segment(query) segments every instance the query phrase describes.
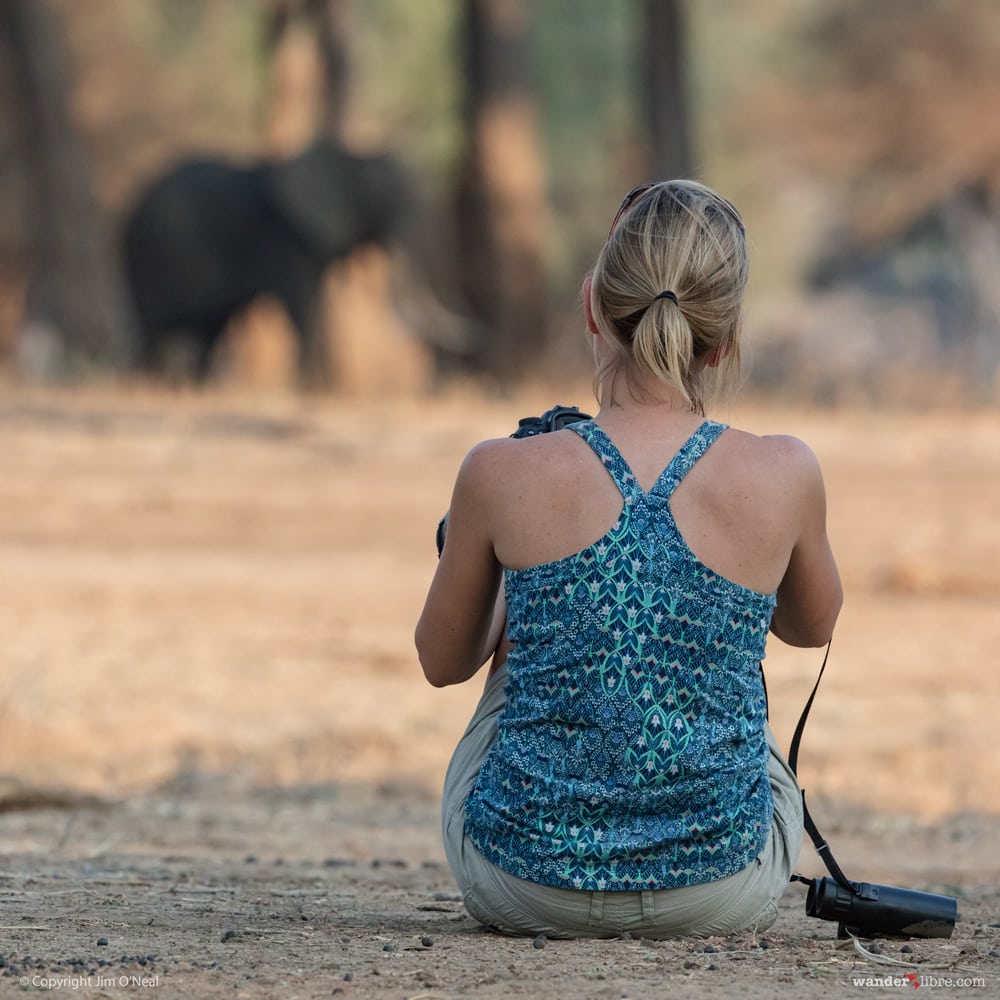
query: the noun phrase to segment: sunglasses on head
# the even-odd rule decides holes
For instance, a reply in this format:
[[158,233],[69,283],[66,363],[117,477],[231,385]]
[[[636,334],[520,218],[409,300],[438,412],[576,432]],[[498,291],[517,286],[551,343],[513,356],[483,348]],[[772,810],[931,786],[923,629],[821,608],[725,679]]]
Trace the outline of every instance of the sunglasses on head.
[[[610,227],[608,238],[613,234],[622,216],[635,202],[640,196],[657,186],[656,182],[648,182],[633,187],[624,197]],[[737,224],[741,232],[745,232],[744,224],[737,210],[726,200],[716,195],[713,202],[709,202],[709,209],[714,202],[717,207],[721,207]]]
[[608,236],[610,238],[618,224],[622,216],[626,211],[635,201],[639,196],[653,188],[655,184],[650,182],[634,186],[625,196],[612,222]]

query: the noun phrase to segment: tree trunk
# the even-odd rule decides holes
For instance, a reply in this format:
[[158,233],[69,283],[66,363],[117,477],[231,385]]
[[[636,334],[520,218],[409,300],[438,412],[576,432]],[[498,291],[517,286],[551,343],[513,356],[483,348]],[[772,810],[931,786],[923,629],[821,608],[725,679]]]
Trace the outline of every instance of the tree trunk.
[[23,330],[29,355],[32,339],[48,341],[62,356],[47,355],[46,369],[33,374],[50,375],[96,365],[125,368],[132,358],[135,341],[131,309],[113,246],[90,184],[88,165],[68,110],[69,81],[66,62],[51,11],[44,0],[4,0],[0,5],[0,27],[14,70],[14,85],[19,118],[18,127],[27,163],[31,226],[30,275]]
[[314,16],[317,27],[323,85],[320,129],[327,137],[343,139],[350,93],[350,56],[351,0],[310,0],[316,10]]
[[[264,145],[266,154],[281,159],[292,158],[320,137],[343,141],[348,108],[350,0],[272,0],[265,11],[265,58],[269,81],[264,118]],[[308,368],[307,379],[312,389],[325,389],[336,383],[339,377],[333,370],[333,346],[347,330],[337,330],[337,312],[327,308],[325,294],[304,334]],[[277,381],[277,373],[267,371],[265,359],[279,359],[287,356],[268,349],[262,333],[281,325],[280,335],[287,340],[289,324],[276,322],[276,313],[267,303],[259,309],[253,306],[245,324],[237,319],[232,338],[240,368],[261,371],[268,380]],[[255,343],[257,357],[239,358],[240,353],[254,353]],[[255,338],[246,335],[251,327],[257,331]]]
[[347,108],[350,71],[349,52],[350,0],[273,0],[266,11],[265,36],[265,56],[270,80],[265,113],[265,145],[270,154],[292,156],[320,135],[342,140]]
[[542,242],[545,220],[544,174],[538,141],[535,108],[525,77],[527,4],[526,0],[465,0],[463,50],[466,87],[465,118],[468,145],[456,195],[458,263],[462,296],[489,330],[477,366],[508,384],[540,362],[546,342],[546,310]]
[[692,155],[685,69],[686,56],[685,20],[682,0],[645,0],[643,35],[644,96],[647,128],[650,148],[650,164],[649,175],[651,179],[670,179],[690,176],[692,169]]

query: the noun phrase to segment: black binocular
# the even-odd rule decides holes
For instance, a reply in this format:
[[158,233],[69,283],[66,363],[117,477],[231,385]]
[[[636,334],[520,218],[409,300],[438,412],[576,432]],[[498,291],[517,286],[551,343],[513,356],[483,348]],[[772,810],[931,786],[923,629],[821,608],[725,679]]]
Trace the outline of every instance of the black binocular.
[[851,882],[842,883],[830,877],[812,879],[796,876],[797,880],[809,885],[805,910],[808,916],[838,922],[838,937],[951,937],[957,918],[957,901],[952,897],[890,886]]

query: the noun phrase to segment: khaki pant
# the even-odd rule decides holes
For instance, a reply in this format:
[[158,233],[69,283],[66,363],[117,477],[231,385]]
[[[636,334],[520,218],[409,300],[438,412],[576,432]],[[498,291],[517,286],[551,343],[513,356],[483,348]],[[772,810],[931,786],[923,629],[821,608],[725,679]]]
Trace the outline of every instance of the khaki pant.
[[464,833],[465,804],[487,752],[497,737],[497,718],[504,706],[505,666],[490,675],[478,707],[453,756],[445,779],[442,814],[445,851],[468,911],[479,922],[504,933],[558,938],[619,936],[627,931],[637,937],[713,936],[768,928],[777,916],[777,900],[787,884],[804,838],[800,789],[769,728],[766,733],[771,753],[768,770],[774,802],[774,820],[763,852],[742,872],[713,882],[659,891],[584,891],[541,885],[509,874],[486,859]]

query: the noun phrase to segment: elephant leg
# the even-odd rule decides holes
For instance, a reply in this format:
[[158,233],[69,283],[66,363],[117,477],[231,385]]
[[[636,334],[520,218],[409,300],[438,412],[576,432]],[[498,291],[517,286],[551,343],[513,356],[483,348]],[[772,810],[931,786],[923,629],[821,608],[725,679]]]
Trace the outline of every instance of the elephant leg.
[[152,346],[149,372],[163,375],[169,383],[176,385],[194,383],[204,386],[209,380],[213,370],[215,349],[221,336],[222,329],[185,327],[177,329],[157,340]]
[[323,281],[325,269],[320,262],[300,262],[299,266],[287,268],[282,277],[278,294],[298,335],[298,371],[301,385],[311,388],[328,388],[332,381],[332,366],[324,320],[323,297]]
[[211,374],[215,349],[220,337],[220,331],[215,331],[207,334],[200,332],[197,336],[195,342],[194,371],[194,377],[199,384],[206,384]]

